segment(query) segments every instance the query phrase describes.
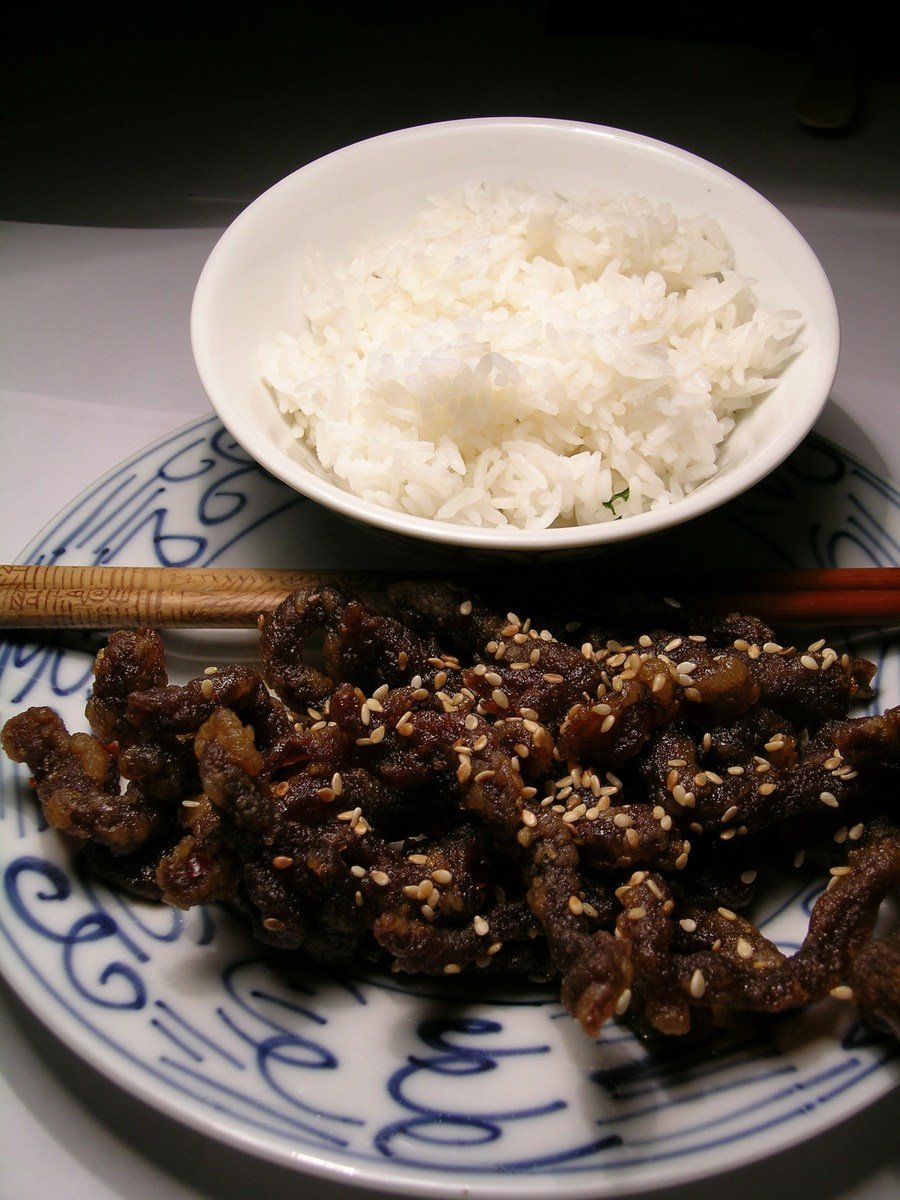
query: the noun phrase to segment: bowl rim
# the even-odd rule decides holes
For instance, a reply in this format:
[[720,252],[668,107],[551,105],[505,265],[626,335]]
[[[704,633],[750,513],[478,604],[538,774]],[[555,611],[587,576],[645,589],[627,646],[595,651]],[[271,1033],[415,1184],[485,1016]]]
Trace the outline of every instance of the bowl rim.
[[[190,311],[190,339],[196,370],[209,401],[228,432],[264,469],[296,491],[350,519],[395,534],[448,547],[455,546],[487,551],[546,551],[598,548],[659,533],[699,516],[739,496],[774,470],[796,449],[820,416],[836,376],[840,350],[839,314],[830,281],[809,243],[784,213],[756,189],[732,173],[694,153],[648,135],[585,121],[550,117],[482,116],[431,122],[392,130],[350,143],[307,162],[260,193],[229,224],[210,251],[196,283]],[[716,475],[688,495],[664,507],[605,522],[533,529],[510,526],[469,526],[414,515],[364,500],[338,484],[316,475],[271,442],[248,416],[219,393],[209,335],[209,315],[228,253],[244,231],[282,191],[296,186],[299,179],[312,179],[337,160],[371,152],[378,145],[472,133],[501,135],[511,130],[560,133],[592,141],[600,140],[646,151],[704,175],[738,192],[769,217],[802,258],[822,307],[818,322],[821,344],[812,394],[815,398],[793,412],[778,441],[753,458],[752,468],[738,463],[724,476]]]

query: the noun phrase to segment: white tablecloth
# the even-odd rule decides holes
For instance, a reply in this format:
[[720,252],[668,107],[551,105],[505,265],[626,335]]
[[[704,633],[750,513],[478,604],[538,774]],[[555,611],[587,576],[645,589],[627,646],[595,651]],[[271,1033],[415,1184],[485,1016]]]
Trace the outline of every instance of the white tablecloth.
[[[17,220],[0,223],[2,358],[0,362],[0,561],[12,561],[44,524],[78,492],[135,450],[209,409],[190,358],[188,317],[194,282],[225,221],[214,227],[111,228],[106,225],[40,223]],[[770,88],[785,87],[783,54],[753,60],[761,70],[748,71],[746,47],[736,56],[736,80],[719,61],[709,104],[696,89],[657,106],[623,83],[607,105],[584,98],[566,111],[544,111],[633,128],[684,144],[746,177],[787,213],[816,250],[834,286],[842,323],[842,356],[832,395],[817,427],[890,479],[900,479],[900,329],[897,322],[900,239],[897,180],[898,87],[879,80],[875,106],[858,129],[842,138],[816,135],[798,125],[787,107],[773,103]],[[353,1186],[314,1180],[256,1160],[184,1129],[127,1097],[43,1030],[3,983],[0,993],[0,1197],[120,1200],[146,1196],[242,1200],[249,1195],[346,1200],[359,1194]],[[795,1200],[893,1200],[900,1192],[900,1094],[764,1166],[666,1192],[673,1200],[739,1200],[786,1188]],[[406,114],[403,122],[473,113],[453,106]],[[732,85],[741,85],[747,111],[758,105],[761,121],[742,121]]]

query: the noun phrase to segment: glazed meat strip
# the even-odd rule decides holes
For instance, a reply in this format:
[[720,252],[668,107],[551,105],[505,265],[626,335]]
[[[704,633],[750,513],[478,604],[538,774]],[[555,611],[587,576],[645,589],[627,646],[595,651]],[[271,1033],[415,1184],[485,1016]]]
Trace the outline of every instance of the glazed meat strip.
[[[261,620],[260,652],[266,681],[299,715],[323,705],[339,683],[350,682],[369,692],[386,683],[393,687],[417,678],[429,684],[437,674],[447,676],[459,670],[454,656],[444,656],[435,638],[420,635],[390,616],[373,611],[359,599],[350,596],[333,586],[301,588]],[[304,652],[319,640],[323,668],[310,664]]]
[[45,818],[50,825],[79,839],[96,841],[118,855],[128,855],[169,830],[173,821],[172,806],[139,784],[131,784],[122,792],[116,755],[93,735],[77,732],[70,734],[56,711],[46,707],[33,707],[7,721],[3,730],[3,749],[14,762],[28,763]]
[[722,905],[713,910],[675,906],[666,879],[648,872],[637,873],[619,893],[623,909],[616,925],[621,939],[630,944],[638,987],[633,998],[653,1027],[666,1034],[687,1032],[691,1026],[690,1010],[694,1007],[720,1008],[729,1012],[758,1011],[773,1013],[811,1003],[830,994],[845,1000],[854,995],[850,984],[858,957],[870,939],[881,902],[900,886],[900,842],[897,828],[885,827],[872,832],[861,845],[851,850],[846,865],[832,869],[829,885],[814,906],[804,943],[793,956],[785,956],[748,921]]
[[[565,1006],[592,1038],[612,1016],[650,1037],[697,1036],[743,1015],[782,1012],[832,996],[854,1000],[871,1026],[896,1035],[900,1026],[897,935],[874,937],[880,905],[900,890],[900,850],[895,799],[900,778],[900,708],[872,716],[849,716],[852,702],[870,696],[874,667],[820,642],[786,645],[762,621],[739,613],[702,618],[664,597],[593,596],[587,581],[572,589],[585,599],[583,611],[559,612],[559,593],[534,591],[534,618],[491,596],[479,599],[462,581],[397,582],[375,601],[329,586],[302,588],[260,621],[260,668],[221,665],[182,685],[170,684],[159,634],[145,629],[115,634],[98,657],[87,712],[92,734],[70,733],[51,709],[33,709],[8,721],[2,737],[8,755],[29,766],[49,822],[87,843],[90,868],[128,890],[184,908],[221,899],[236,905],[259,939],[278,951],[334,967],[365,961],[393,971],[444,976],[486,971],[553,980]],[[799,951],[786,955],[753,923],[753,903],[772,879],[804,862],[828,874]]]

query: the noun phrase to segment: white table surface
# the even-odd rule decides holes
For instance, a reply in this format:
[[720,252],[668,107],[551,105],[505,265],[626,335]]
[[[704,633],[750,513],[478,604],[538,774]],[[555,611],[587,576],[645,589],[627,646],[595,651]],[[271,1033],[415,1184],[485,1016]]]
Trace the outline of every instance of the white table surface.
[[[858,125],[840,135],[814,133],[796,122],[791,104],[809,60],[805,48],[680,45],[682,70],[671,72],[671,43],[645,43],[629,37],[595,40],[549,33],[533,14],[526,47],[547,67],[542,84],[526,61],[521,86],[507,81],[503,99],[473,87],[478,54],[462,99],[437,101],[415,52],[395,48],[398,62],[419,81],[421,100],[375,100],[374,115],[335,86],[323,96],[330,118],[309,133],[309,109],[274,122],[277,96],[240,106],[240,137],[216,153],[173,160],[154,177],[127,168],[142,159],[131,141],[118,174],[107,150],[93,190],[81,180],[69,199],[49,201],[39,170],[22,160],[17,184],[0,199],[0,510],[0,562],[13,561],[38,530],[84,487],[148,442],[209,411],[190,356],[188,317],[193,288],[206,256],[232,214],[279,175],[339,143],[385,128],[458,116],[520,111],[598,121],[678,142],[744,177],[783,209],[816,250],[833,284],[842,322],[842,352],[837,379],[817,429],[848,448],[888,479],[900,479],[900,294],[900,80],[889,72],[873,72]],[[128,1097],[44,1031],[4,982],[0,986],[0,1197],[12,1199],[122,1200],[133,1197],[244,1199],[247,1195],[345,1200],[364,1194],[351,1185],[314,1180],[251,1158],[184,1129]],[[900,1192],[900,1092],[873,1109],[761,1166],[685,1187],[674,1177],[666,1195],[676,1200],[748,1199],[782,1189],[796,1200],[894,1200]],[[218,118],[234,132],[234,101],[216,92],[203,114],[210,130]],[[592,51],[606,62],[605,84],[582,81]],[[145,158],[160,157],[160,145],[175,135],[168,129],[148,131]],[[433,68],[445,84],[452,76],[445,45]],[[643,87],[641,65],[669,89]],[[68,137],[61,110],[55,113],[61,147]],[[563,88],[574,59],[579,85]],[[384,29],[367,30],[377,43]]]

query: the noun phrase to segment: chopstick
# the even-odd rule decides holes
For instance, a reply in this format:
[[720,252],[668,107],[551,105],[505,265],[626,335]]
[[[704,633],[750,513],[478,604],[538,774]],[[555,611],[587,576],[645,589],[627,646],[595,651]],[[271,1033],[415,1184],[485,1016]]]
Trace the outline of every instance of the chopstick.
[[[297,588],[328,583],[365,594],[379,591],[392,579],[426,576],[426,572],[324,571],[242,568],[192,568],[55,565],[1,565],[0,570],[0,629],[107,629],[145,624],[163,627],[254,628],[260,616]],[[771,622],[870,625],[900,623],[900,568],[861,568],[755,571],[630,571],[617,567],[606,572],[600,558],[581,577],[583,596],[586,582],[601,608],[604,594],[637,591],[670,597],[698,612],[743,611]],[[527,596],[540,593],[540,566],[460,571],[455,576],[476,588],[480,575],[520,584]]]

